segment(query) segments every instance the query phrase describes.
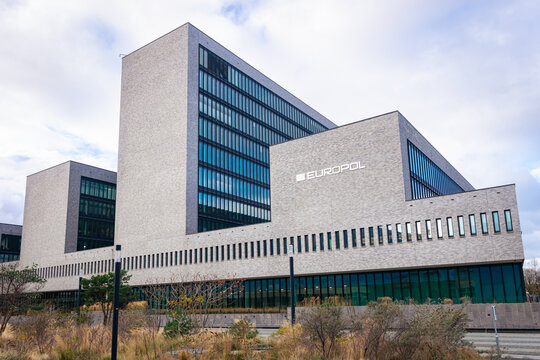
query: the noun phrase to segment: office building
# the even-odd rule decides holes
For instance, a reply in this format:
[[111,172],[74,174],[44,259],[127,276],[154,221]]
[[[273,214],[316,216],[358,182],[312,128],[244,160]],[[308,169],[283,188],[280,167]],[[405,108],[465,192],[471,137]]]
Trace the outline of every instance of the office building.
[[[112,271],[112,242],[122,245],[123,267],[131,273],[131,285],[138,289],[152,282],[190,281],[199,274],[214,275],[219,279],[245,278],[244,289],[228,297],[228,306],[249,307],[286,307],[289,290],[288,244],[294,247],[297,298],[337,296],[357,305],[388,296],[397,300],[423,302],[428,301],[523,302],[523,247],[514,184],[477,190],[397,111],[338,127],[190,24],[185,25],[123,57],[118,174],[69,162],[28,177],[21,259],[23,265],[37,264],[39,273],[48,279],[44,289],[48,297],[71,299],[77,286],[79,268],[87,276]],[[81,222],[99,221],[98,230],[114,222],[114,233],[86,231]],[[90,200],[101,203],[91,211],[83,210]],[[94,184],[94,190],[82,190],[84,181]]]
[[7,262],[15,261],[19,260],[20,256],[21,236],[22,230],[22,226],[18,225],[0,223],[0,263]]

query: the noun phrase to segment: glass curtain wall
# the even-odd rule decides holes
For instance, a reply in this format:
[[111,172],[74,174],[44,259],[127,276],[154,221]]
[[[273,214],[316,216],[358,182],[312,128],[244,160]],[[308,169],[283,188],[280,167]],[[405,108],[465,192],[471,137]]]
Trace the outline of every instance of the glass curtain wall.
[[4,262],[15,261],[19,260],[20,258],[21,236],[19,235],[2,234],[0,241],[0,263]]
[[270,221],[269,146],[275,144],[325,130],[325,127],[228,63],[203,47],[199,47],[199,113],[198,228],[199,232]]

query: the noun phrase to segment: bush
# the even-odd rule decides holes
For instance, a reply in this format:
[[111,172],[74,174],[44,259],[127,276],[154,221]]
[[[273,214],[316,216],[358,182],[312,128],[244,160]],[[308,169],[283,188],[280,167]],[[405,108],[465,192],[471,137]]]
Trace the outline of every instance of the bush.
[[171,320],[168,321],[164,328],[164,332],[166,336],[170,337],[181,336],[185,336],[191,334],[195,328],[190,316],[186,312],[183,308],[178,307],[170,312]]
[[16,325],[15,330],[25,341],[37,347],[39,352],[42,354],[49,350],[52,346],[54,338],[51,328],[54,323],[54,315],[46,311],[42,311],[40,312],[36,312],[29,316],[23,321]]
[[237,321],[228,331],[231,336],[235,338],[244,339],[253,339],[258,335],[258,331],[254,327],[254,325],[249,319],[245,318],[244,319]]

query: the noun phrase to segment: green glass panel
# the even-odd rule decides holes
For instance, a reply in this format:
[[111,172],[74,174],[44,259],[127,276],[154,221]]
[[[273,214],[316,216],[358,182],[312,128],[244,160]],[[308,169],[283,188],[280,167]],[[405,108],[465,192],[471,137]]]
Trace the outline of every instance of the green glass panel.
[[496,302],[500,303],[505,301],[503,281],[502,270],[500,265],[492,265],[491,268],[492,281],[494,298]]
[[448,271],[449,288],[450,292],[450,297],[454,302],[455,303],[459,303],[460,298],[459,287],[457,269],[455,268],[449,268]]
[[374,273],[367,273],[366,276],[367,284],[367,288],[368,302],[374,301],[378,300],[377,299],[375,284],[375,277]]
[[358,275],[359,287],[359,301],[360,305],[367,305],[368,303],[368,289],[366,281],[366,274],[360,274]]
[[357,274],[351,274],[350,278],[351,284],[351,290],[352,306],[356,306],[360,305],[359,292],[358,277],[360,276]]
[[381,273],[375,273],[375,287],[376,299],[378,299],[384,297],[384,285],[383,274]]
[[517,302],[517,297],[514,277],[513,270],[513,265],[509,264],[505,264],[507,265],[502,265],[502,273],[504,286],[505,298],[505,302]]
[[439,269],[438,272],[439,279],[440,285],[440,295],[441,299],[450,298],[450,294],[448,278],[448,274],[447,269]]
[[471,299],[473,303],[479,303],[483,302],[482,289],[481,285],[479,268],[476,266],[469,268],[469,275],[471,290]]
[[492,303],[494,299],[493,294],[493,290],[491,282],[490,266],[482,266],[478,269],[480,270],[480,275],[482,290],[483,297],[482,302]]
[[401,282],[402,298],[407,304],[412,295],[411,294],[410,276],[409,271],[403,271],[399,274],[401,274]]
[[521,302],[525,301],[524,295],[523,282],[523,273],[522,268],[519,264],[514,264],[514,275],[516,287],[516,291],[518,299],[519,300],[516,301]]
[[409,276],[411,291],[411,298],[413,298],[416,303],[418,303],[422,302],[422,298],[418,271],[414,270],[415,271],[410,271]]
[[429,280],[430,298],[433,300],[431,301],[440,302],[441,298],[440,299],[439,283],[439,279],[438,272],[436,269],[432,269],[428,271],[429,273]]
[[471,298],[471,291],[469,279],[469,271],[468,267],[460,267],[458,269],[459,283],[459,287],[460,297],[466,297]]
[[428,271],[426,270],[420,270],[419,273],[420,292],[421,294],[420,303],[424,302],[428,299],[426,298],[431,298],[432,296],[429,289],[429,280]]
[[391,276],[392,281],[393,299],[396,300],[403,300],[401,285],[401,279],[400,272],[392,272],[392,278]]

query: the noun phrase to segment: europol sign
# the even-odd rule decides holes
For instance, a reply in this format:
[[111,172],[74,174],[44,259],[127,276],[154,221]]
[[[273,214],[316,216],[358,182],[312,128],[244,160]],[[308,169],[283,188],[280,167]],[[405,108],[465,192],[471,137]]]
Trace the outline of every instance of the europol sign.
[[320,178],[326,176],[335,175],[350,171],[353,171],[365,168],[360,161],[354,161],[356,162],[347,163],[340,165],[321,169],[307,172],[296,175],[296,182],[310,180],[317,178]]

